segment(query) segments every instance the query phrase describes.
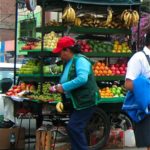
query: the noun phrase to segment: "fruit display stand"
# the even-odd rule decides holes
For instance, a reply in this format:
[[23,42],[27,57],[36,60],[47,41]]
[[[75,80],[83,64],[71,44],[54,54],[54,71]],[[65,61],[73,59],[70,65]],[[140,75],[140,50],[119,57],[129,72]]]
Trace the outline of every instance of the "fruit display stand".
[[[93,68],[98,85],[102,82],[119,82],[123,84],[125,77],[125,69],[119,71],[119,68],[123,68],[127,67],[123,65],[121,66],[116,65],[114,70],[114,66],[107,66],[112,58],[124,58],[129,59],[132,55],[131,41],[125,44],[123,52],[121,50],[123,46],[117,41],[116,45],[120,48],[116,48],[115,43],[110,45],[114,48],[111,49],[105,46],[106,43],[98,44],[96,48],[93,45],[96,45],[97,42],[92,45],[92,44],[95,39],[92,41],[89,40],[90,36],[88,35],[96,35],[95,37],[98,42],[99,38],[110,39],[110,36],[115,35],[129,35],[128,41],[132,40],[131,39],[131,17],[135,15],[134,9],[135,11],[140,13],[140,1],[136,0],[131,2],[130,0],[114,1],[109,0],[100,2],[97,0],[93,1],[87,0],[88,1],[77,0],[63,0],[53,1],[45,0],[37,0],[38,4],[42,6],[42,27],[37,27],[36,31],[41,33],[42,37],[40,43],[34,43],[33,45],[27,44],[27,48],[26,46],[22,48],[22,51],[26,51],[30,57],[37,58],[41,61],[40,67],[40,71],[35,73],[36,72],[25,73],[21,70],[17,74],[21,81],[28,82],[35,81],[40,83],[40,92],[43,93],[43,88],[42,84],[47,80],[55,82],[59,81],[60,74],[44,73],[44,59],[51,57],[59,57],[55,54],[50,53],[54,47],[55,49],[60,34],[65,35],[71,34],[74,35],[85,35],[85,39],[83,38],[78,40],[78,41],[83,49],[83,54],[92,59],[99,58],[104,58],[106,61],[106,63],[102,62],[97,67],[97,61],[93,67]],[[96,122],[104,128],[103,134],[96,144],[90,145],[91,150],[95,147],[100,148],[105,144],[107,139],[109,135],[110,126],[110,122],[109,117],[114,113],[120,114],[122,102],[124,101],[124,97],[119,93],[120,96],[113,94],[108,93],[110,97],[106,97],[106,95],[102,95],[102,97],[97,103],[99,108],[95,115],[95,118],[102,118]],[[67,17],[63,14],[63,21],[58,23],[54,22],[49,22],[49,24],[45,25],[45,12],[49,10],[58,12],[62,12],[66,6],[70,9],[73,9],[69,7],[77,8],[81,14],[92,12],[94,12],[94,15],[81,16],[81,20],[77,20],[72,22],[66,22]],[[113,10],[117,12],[122,13],[122,19],[120,22],[124,22],[125,17],[123,15],[124,12],[129,16],[126,27],[124,25],[114,21],[119,19],[117,17],[112,19]],[[102,12],[104,17],[108,13],[107,17],[103,18],[95,18],[99,15],[95,15],[97,13],[101,13]],[[49,45],[48,41],[44,42],[47,39],[51,41],[51,39],[55,39],[54,42],[56,44]],[[54,104],[58,101],[53,101],[49,102],[46,99],[47,103]],[[30,98],[31,101],[39,102],[40,101],[33,98]],[[134,23],[138,23],[138,15]],[[83,44],[81,40],[85,40],[88,42]],[[73,19],[72,15],[69,16],[72,16],[67,18]],[[86,18],[91,18],[87,22]],[[105,68],[107,70],[101,70],[101,68]],[[110,87],[106,90],[110,92]],[[104,35],[106,36],[99,37],[99,35]],[[91,122],[90,126],[93,126],[92,121]],[[44,35],[51,35],[51,37],[46,36]],[[126,46],[130,44],[130,48]],[[105,45],[101,48],[102,44]],[[105,47],[108,50],[104,50]],[[90,47],[86,45],[90,45],[91,49]],[[120,6],[118,9],[118,5]]]

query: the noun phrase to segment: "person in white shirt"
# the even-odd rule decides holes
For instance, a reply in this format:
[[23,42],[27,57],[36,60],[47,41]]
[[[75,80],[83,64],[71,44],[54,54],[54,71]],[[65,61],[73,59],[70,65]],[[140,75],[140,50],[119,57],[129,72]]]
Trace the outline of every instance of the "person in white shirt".
[[[133,86],[133,80],[135,80],[138,76],[142,75],[146,77],[146,78],[150,78],[150,32],[146,34],[145,41],[145,45],[143,49],[143,51],[140,51],[134,54],[131,58],[128,63],[126,75],[125,84],[126,89],[132,91],[134,87]],[[148,115],[141,121],[139,123],[135,123],[135,128],[134,128],[136,140],[137,147],[147,147],[147,150],[150,150],[150,115]]]

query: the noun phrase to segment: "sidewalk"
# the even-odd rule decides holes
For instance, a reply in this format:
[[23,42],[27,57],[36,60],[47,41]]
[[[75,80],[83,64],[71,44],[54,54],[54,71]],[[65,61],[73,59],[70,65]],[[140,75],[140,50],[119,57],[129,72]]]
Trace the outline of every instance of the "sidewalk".
[[107,150],[148,150],[145,148],[124,148],[122,149],[104,149]]

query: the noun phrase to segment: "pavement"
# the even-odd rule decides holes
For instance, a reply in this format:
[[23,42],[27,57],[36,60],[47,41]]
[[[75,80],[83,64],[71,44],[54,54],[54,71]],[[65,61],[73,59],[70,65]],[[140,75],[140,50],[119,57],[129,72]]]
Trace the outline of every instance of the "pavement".
[[122,149],[103,149],[106,150],[148,150],[145,148],[124,148]]

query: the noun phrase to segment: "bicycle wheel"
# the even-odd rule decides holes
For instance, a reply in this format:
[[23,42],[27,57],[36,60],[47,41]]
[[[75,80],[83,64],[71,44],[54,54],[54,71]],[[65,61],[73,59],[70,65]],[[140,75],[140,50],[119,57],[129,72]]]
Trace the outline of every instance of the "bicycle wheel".
[[109,136],[110,130],[110,123],[109,119],[107,115],[102,109],[98,108],[96,108],[96,110],[92,117],[87,125],[85,132],[86,132],[87,139],[89,147],[89,150],[98,150],[103,147],[106,143]]

